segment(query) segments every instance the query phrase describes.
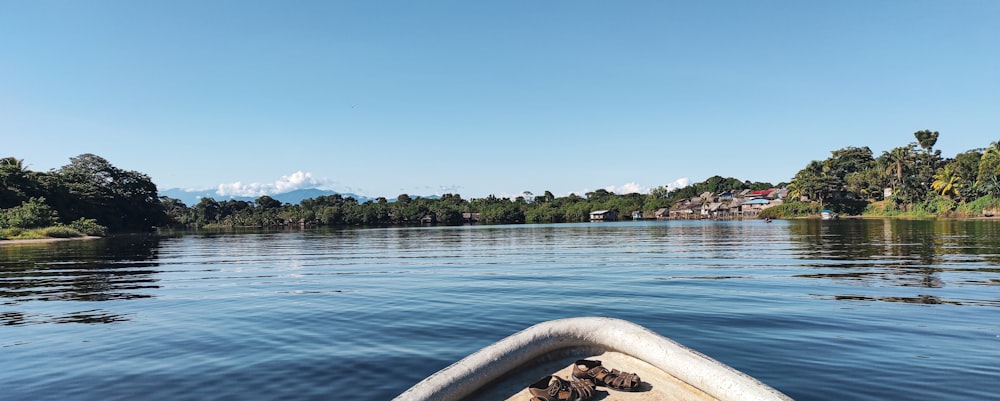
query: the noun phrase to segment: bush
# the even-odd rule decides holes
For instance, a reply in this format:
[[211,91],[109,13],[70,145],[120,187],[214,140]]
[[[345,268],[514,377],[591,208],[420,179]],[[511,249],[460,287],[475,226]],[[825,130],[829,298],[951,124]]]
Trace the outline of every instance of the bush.
[[38,230],[41,235],[45,237],[54,238],[67,238],[80,237],[84,235],[82,233],[67,226],[55,226],[53,227],[49,227]]
[[0,231],[0,238],[6,239],[13,238],[17,237],[23,234],[25,230],[21,228],[5,228]]
[[937,195],[918,205],[918,210],[922,210],[931,215],[945,215],[955,210],[958,204],[953,200],[943,196]]
[[72,222],[67,226],[86,235],[93,236],[104,236],[107,232],[107,228],[98,224],[95,219],[81,218]]
[[21,206],[0,210],[0,228],[22,228],[27,229],[51,226],[57,224],[57,214],[53,209],[44,203],[45,198],[31,198],[29,201],[22,202]]
[[972,202],[959,206],[957,210],[958,212],[972,216],[980,216],[984,215],[984,212],[992,211],[995,215],[996,211],[1000,211],[1000,199],[997,199],[991,196],[985,196],[979,198]]
[[803,217],[820,214],[821,210],[820,204],[800,202],[789,202],[762,210],[757,217],[763,219],[769,218],[776,219],[783,219],[799,217]]

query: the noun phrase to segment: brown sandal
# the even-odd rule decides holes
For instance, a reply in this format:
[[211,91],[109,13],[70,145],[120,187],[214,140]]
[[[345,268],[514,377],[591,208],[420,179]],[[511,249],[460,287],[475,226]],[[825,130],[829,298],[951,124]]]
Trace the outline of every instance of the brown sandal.
[[575,364],[573,370],[573,376],[580,379],[592,380],[596,385],[603,386],[613,389],[623,391],[633,391],[637,389],[641,383],[640,377],[634,373],[622,372],[615,369],[609,370],[601,365],[601,361],[597,360],[578,360]]
[[575,380],[569,381],[553,375],[544,377],[535,383],[531,384],[528,388],[529,392],[532,396],[531,401],[585,401],[589,400],[593,397],[594,387],[590,381],[586,380]]

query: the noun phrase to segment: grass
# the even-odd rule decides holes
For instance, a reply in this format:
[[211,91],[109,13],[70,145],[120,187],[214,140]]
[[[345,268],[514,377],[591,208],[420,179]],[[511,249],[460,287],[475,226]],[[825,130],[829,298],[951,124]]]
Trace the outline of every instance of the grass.
[[85,234],[72,228],[65,226],[53,226],[44,228],[32,229],[10,228],[0,230],[0,239],[5,240],[28,239],[66,238],[74,238],[86,236]]

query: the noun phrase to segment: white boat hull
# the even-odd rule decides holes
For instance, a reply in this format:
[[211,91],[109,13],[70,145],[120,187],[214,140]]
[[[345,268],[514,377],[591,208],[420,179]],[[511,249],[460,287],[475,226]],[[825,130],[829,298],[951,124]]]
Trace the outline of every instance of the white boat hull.
[[791,398],[747,375],[634,323],[612,318],[585,317],[555,320],[537,324],[489,346],[428,377],[397,397],[394,401],[528,400],[526,386],[545,375],[556,374],[568,379],[573,360],[585,358],[601,359],[606,367],[638,373],[645,383],[640,391],[630,393],[611,390],[600,399],[607,401],[618,400],[791,400]]

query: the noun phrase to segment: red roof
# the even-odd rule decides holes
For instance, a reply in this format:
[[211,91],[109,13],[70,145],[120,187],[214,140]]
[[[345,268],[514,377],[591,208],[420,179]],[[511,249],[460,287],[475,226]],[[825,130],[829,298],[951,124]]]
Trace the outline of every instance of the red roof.
[[754,191],[749,195],[756,196],[765,196],[775,191],[772,189],[768,189],[766,190],[762,190]]

